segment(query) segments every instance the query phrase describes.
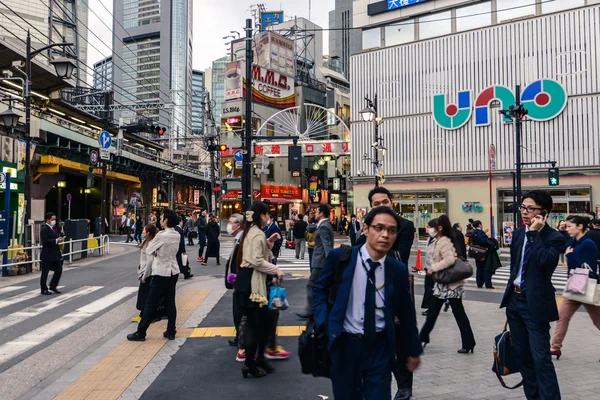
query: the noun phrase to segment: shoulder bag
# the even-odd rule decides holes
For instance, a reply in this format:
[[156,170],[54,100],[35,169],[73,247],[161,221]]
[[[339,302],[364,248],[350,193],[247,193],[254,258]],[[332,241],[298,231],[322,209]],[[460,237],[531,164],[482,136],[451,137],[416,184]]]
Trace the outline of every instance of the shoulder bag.
[[515,389],[523,385],[523,380],[515,386],[510,387],[504,382],[503,377],[519,372],[518,363],[516,358],[511,336],[510,331],[507,330],[508,326],[508,322],[506,321],[503,331],[495,337],[493,354],[494,360],[492,370],[495,374],[503,387],[509,389]]
[[487,253],[487,248],[481,246],[475,245],[470,245],[468,252],[468,256],[476,260],[477,261],[485,261]]
[[435,282],[442,284],[450,284],[458,282],[467,279],[473,275],[473,268],[468,261],[464,260],[460,258],[456,258],[454,265],[440,271],[433,273],[432,278]]
[[590,276],[591,269],[585,262],[581,268],[576,268],[569,277],[563,293],[563,297],[578,302],[591,305],[600,306],[600,286],[596,278]]

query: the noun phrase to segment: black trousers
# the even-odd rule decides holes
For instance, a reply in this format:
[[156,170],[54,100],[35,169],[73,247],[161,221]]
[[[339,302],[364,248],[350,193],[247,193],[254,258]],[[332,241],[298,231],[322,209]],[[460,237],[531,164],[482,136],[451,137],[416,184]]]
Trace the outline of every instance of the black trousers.
[[126,227],[126,231],[127,235],[126,239],[126,243],[130,242],[134,240],[131,234],[132,234],[132,227]]
[[264,354],[269,336],[271,323],[271,318],[267,307],[254,306],[244,307],[244,315],[246,318],[246,326],[244,332],[244,344],[246,353],[245,364],[247,368],[254,368],[255,362],[264,360]]
[[63,260],[58,260],[50,262],[41,262],[41,271],[40,282],[41,292],[48,291],[47,280],[50,270],[54,271],[50,284],[50,289],[56,289],[59,283],[62,273],[62,268]]
[[238,299],[235,292],[233,293],[232,306],[232,311],[234,324],[236,332],[236,340],[240,341],[239,340],[240,332],[240,326],[243,315],[243,310],[239,303]]
[[[460,330],[462,343],[462,348],[466,349],[470,349],[474,347],[476,343],[470,323],[463,306],[462,299],[458,298],[448,299],[449,301],[457,324]],[[429,343],[430,339],[430,334],[434,327],[442,307],[446,300],[434,296],[431,301],[427,316],[426,321],[421,330],[420,334],[420,338],[423,343]]]
[[269,336],[267,346],[268,349],[276,349],[276,334],[280,312],[279,310],[269,310]]
[[176,330],[175,326],[177,313],[175,299],[176,289],[176,285],[179,275],[174,275],[170,277],[154,276],[151,279],[150,286],[142,316],[142,319],[138,326],[137,334],[145,338],[147,329],[153,320],[155,312],[158,306],[161,296],[164,296],[164,307],[168,317],[167,332],[175,334]]
[[423,295],[421,308],[425,309],[429,309],[431,300],[433,297],[433,291],[435,284],[434,280],[433,279],[430,275],[425,275],[424,288],[424,293]]
[[409,357],[406,345],[405,344],[402,330],[397,324],[395,327],[396,352],[398,371],[396,377],[398,389],[412,389],[413,383],[413,373],[407,369],[406,365]]
[[485,285],[486,288],[493,288],[492,279],[492,275],[493,275],[490,271],[486,269],[486,263],[476,261],[476,282],[478,287],[481,288]]

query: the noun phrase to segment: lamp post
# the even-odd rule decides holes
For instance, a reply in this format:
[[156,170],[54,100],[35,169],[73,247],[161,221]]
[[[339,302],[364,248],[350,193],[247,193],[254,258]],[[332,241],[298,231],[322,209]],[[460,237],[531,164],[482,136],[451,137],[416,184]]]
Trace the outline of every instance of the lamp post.
[[374,122],[374,141],[372,145],[375,151],[373,159],[369,159],[367,155],[364,159],[371,160],[375,168],[374,174],[375,176],[375,186],[379,186],[379,178],[377,174],[377,169],[380,165],[379,154],[380,149],[384,155],[385,149],[382,145],[383,139],[379,135],[379,126],[383,122],[382,118],[378,116],[377,101],[377,94],[375,94],[373,100],[365,97],[367,104],[367,108],[363,109],[360,114],[364,122]]
[[[54,43],[33,51],[31,47],[31,37],[28,30],[26,41],[26,51],[25,72],[18,68],[17,71],[25,77],[23,84],[23,95],[25,99],[25,138],[26,142],[25,155],[25,171],[24,194],[26,203],[25,218],[27,225],[31,217],[31,189],[32,181],[30,161],[31,129],[31,101],[32,97],[31,88],[32,59],[37,55],[53,47],[63,47],[72,46],[74,43]],[[71,60],[63,56],[49,62],[55,67],[57,76],[64,79],[69,79],[77,65]],[[16,126],[14,114],[11,116],[5,111],[1,117],[1,122],[6,126]],[[6,125],[5,122],[9,122],[11,118],[14,125]],[[15,78],[8,78],[5,80],[11,80]]]

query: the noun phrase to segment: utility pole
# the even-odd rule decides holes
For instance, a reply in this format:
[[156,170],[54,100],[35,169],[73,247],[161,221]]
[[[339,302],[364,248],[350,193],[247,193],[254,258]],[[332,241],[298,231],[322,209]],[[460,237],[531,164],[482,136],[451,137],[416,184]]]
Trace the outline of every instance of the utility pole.
[[[519,204],[515,203],[515,207],[519,206],[522,199],[521,172],[522,165],[521,162],[521,152],[522,144],[521,146],[522,137],[521,139],[522,125],[522,118],[519,112],[521,105],[521,90],[520,85],[516,85],[515,95],[516,99],[515,105],[517,112],[515,120],[516,162],[516,200]],[[515,223],[515,227],[518,228],[522,226],[522,219],[518,217]]]
[[216,176],[215,172],[216,168],[215,152],[212,148],[216,148],[216,144],[213,143],[211,146],[210,155],[210,169],[211,191],[210,197],[211,201],[210,207],[212,213],[215,214],[216,212],[216,193],[213,188],[216,188]]
[[253,48],[252,50],[253,38],[252,19],[246,19],[246,70],[245,115],[245,127],[243,160],[242,179],[242,207],[243,211],[249,210],[252,204],[252,179],[253,181],[252,170],[252,81]]
[[[101,198],[101,232],[103,235],[106,234],[106,220],[107,216],[106,209],[106,184],[107,166],[108,160],[101,160],[102,164]],[[104,94],[104,130],[108,131],[109,127],[110,115],[110,92],[106,91]]]

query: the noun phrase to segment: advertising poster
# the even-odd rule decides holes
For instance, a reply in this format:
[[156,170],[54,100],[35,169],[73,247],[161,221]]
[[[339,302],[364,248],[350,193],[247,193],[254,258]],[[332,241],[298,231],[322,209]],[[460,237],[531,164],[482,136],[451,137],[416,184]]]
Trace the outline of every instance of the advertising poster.
[[19,171],[25,168],[25,161],[26,145],[26,141],[22,139],[19,139],[18,142],[17,163],[18,162],[17,170]]
[[23,228],[22,224],[25,212],[25,198],[24,193],[19,193],[18,196],[18,213],[17,234],[21,234]]
[[512,237],[514,229],[514,222],[503,222],[503,241],[505,246],[510,246],[512,242]]
[[226,66],[225,83],[225,100],[238,99],[242,97],[242,61],[235,61],[237,62],[228,63]]

